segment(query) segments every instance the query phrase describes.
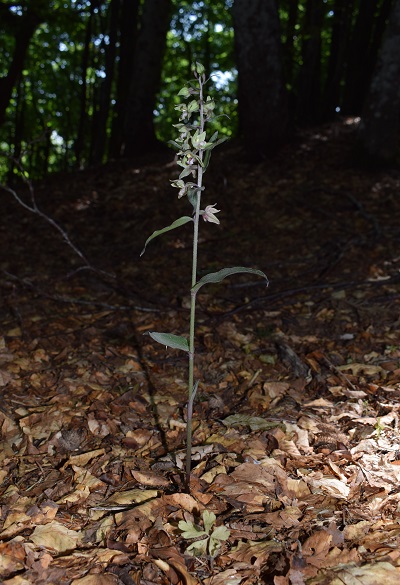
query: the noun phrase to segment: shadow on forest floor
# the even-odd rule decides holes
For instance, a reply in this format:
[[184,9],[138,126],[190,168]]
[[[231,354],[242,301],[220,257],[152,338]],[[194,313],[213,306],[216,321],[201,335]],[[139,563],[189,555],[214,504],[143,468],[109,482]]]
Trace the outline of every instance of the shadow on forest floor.
[[[235,144],[219,148],[205,177],[205,204],[219,203],[221,225],[201,225],[200,271],[204,273],[235,264],[263,269],[271,281],[268,289],[252,277],[234,277],[199,293],[197,374],[200,384],[195,410],[194,463],[191,495],[182,493],[185,434],[186,362],[176,350],[166,350],[142,334],[149,330],[187,334],[191,249],[188,225],[151,243],[141,260],[139,254],[148,235],[189,211],[168,183],[178,175],[176,164],[149,160],[136,163],[120,162],[74,174],[53,176],[36,187],[37,201],[44,211],[61,223],[95,267],[115,274],[107,278],[79,268],[79,261],[51,228],[25,212],[4,192],[0,228],[2,254],[0,364],[1,483],[0,568],[1,581],[9,585],[53,583],[96,584],[265,584],[393,583],[400,582],[400,440],[398,422],[400,387],[400,204],[398,171],[369,172],[351,165],[352,126],[342,123],[305,132],[271,161],[255,166],[242,162]],[[213,556],[192,557],[178,525],[180,519],[202,525],[202,511],[209,510],[231,533]]]

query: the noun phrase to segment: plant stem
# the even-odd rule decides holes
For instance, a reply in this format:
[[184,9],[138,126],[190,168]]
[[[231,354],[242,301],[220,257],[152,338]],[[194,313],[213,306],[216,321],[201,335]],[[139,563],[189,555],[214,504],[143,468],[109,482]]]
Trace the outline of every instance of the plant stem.
[[[193,405],[196,389],[194,383],[194,368],[195,346],[194,342],[195,328],[196,293],[191,291],[190,318],[189,349],[188,394],[187,419],[186,463],[186,474],[185,483],[186,491],[190,492],[191,455],[192,445],[192,427]],[[203,177],[203,167],[199,162],[197,173],[197,182],[198,188],[196,196],[196,204],[194,218],[193,250],[192,259],[192,272],[191,289],[195,286],[197,279],[198,245],[199,222],[200,214],[201,192]],[[204,126],[203,89],[204,77],[200,75],[198,76],[199,88],[199,108],[200,124],[199,131],[203,132]],[[203,159],[203,151],[201,148],[198,155],[201,162]]]

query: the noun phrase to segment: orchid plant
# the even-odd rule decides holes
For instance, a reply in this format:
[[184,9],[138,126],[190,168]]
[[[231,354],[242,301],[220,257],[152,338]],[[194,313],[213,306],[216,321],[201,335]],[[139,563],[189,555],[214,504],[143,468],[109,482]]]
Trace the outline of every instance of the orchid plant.
[[228,138],[219,136],[217,131],[207,137],[206,126],[214,117],[215,102],[212,98],[203,96],[206,79],[204,66],[197,62],[193,66],[194,79],[185,85],[178,94],[184,101],[174,107],[179,113],[179,123],[173,125],[180,135],[171,143],[177,151],[177,163],[182,169],[177,179],[171,181],[173,187],[178,188],[178,199],[186,197],[192,209],[191,215],[182,216],[167,227],[156,231],[147,239],[141,254],[142,256],[149,242],[160,235],[188,223],[193,224],[193,238],[189,338],[168,333],[148,332],[152,339],[165,346],[181,350],[188,354],[188,394],[187,417],[186,468],[186,489],[190,489],[193,405],[199,382],[194,380],[196,295],[205,284],[220,282],[228,276],[239,273],[252,273],[268,280],[265,274],[260,270],[240,266],[221,269],[217,272],[210,273],[197,280],[199,229],[200,218],[207,222],[221,224],[216,214],[220,213],[216,203],[207,205],[202,209],[201,201],[203,192],[203,176],[208,166],[212,150]]

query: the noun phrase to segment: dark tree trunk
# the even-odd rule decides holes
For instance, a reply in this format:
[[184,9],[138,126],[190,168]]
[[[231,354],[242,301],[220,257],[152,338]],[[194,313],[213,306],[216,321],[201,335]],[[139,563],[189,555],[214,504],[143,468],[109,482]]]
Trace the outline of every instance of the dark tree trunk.
[[384,37],[382,47],[369,90],[359,130],[359,139],[363,152],[370,161],[387,162],[399,161],[400,99],[400,0],[395,0]]
[[103,158],[106,150],[107,130],[110,108],[112,85],[114,77],[114,68],[116,53],[116,49],[120,3],[120,0],[111,0],[109,7],[109,17],[108,32],[109,42],[105,50],[105,78],[100,86],[97,110],[93,118],[92,146],[91,159],[91,163],[99,163],[103,162]]
[[287,109],[287,97],[283,79],[279,18],[275,0],[235,0],[233,7],[233,20],[235,35],[235,47],[238,78],[239,124],[247,153],[254,159],[259,159],[276,151],[286,138],[288,114]]
[[312,124],[320,121],[321,109],[321,34],[324,18],[326,11],[326,5],[320,0],[307,0],[305,17],[302,29],[302,65],[297,83],[298,89],[296,108],[297,120],[302,124]]
[[80,111],[77,135],[74,146],[76,165],[80,167],[88,120],[87,105],[87,73],[89,65],[90,49],[90,44],[92,32],[92,24],[94,12],[94,4],[92,1],[90,4],[88,21],[86,25],[84,45],[82,56],[82,62],[81,66],[82,74],[82,79],[80,103]]
[[33,35],[36,29],[43,20],[40,10],[39,11],[29,10],[22,16],[17,16],[12,14],[7,6],[1,4],[0,9],[0,17],[5,20],[8,27],[14,29],[15,44],[11,63],[6,76],[0,78],[0,126],[4,123],[6,111],[12,95],[13,89],[17,83],[23,70],[25,58]]
[[14,127],[12,131],[12,137],[10,137],[9,144],[12,145],[12,156],[9,161],[8,176],[8,180],[11,184],[13,181],[13,176],[15,171],[18,171],[18,165],[20,161],[20,157],[22,152],[22,146],[26,100],[25,99],[25,88],[24,79],[21,77],[19,83],[16,89],[16,95],[14,113],[13,117]]
[[371,78],[376,64],[380,48],[381,48],[383,40],[383,36],[386,28],[387,22],[391,12],[394,0],[382,0],[380,4],[378,13],[375,18],[374,31],[370,45],[368,60],[370,64],[370,78]]
[[287,6],[288,16],[285,33],[285,40],[283,46],[283,58],[285,74],[285,79],[290,88],[292,88],[294,75],[295,73],[294,42],[296,34],[296,26],[298,21],[299,7],[298,0],[288,0]]
[[113,116],[109,152],[110,157],[118,158],[121,154],[123,142],[123,135],[124,121],[126,117],[127,107],[127,103],[134,59],[134,53],[137,40],[139,9],[140,0],[122,0],[119,27],[120,32],[119,43],[120,46],[117,78],[116,101]]
[[344,114],[359,115],[361,111],[363,102],[370,82],[374,64],[369,59],[370,54],[371,40],[373,37],[375,9],[377,4],[376,0],[360,0],[358,13],[351,39],[348,53],[349,55],[346,72],[343,110]]
[[135,51],[133,68],[130,78],[131,82],[124,127],[125,149],[124,154],[129,157],[156,150],[160,145],[156,138],[154,126],[154,111],[156,104],[157,93],[160,85],[167,33],[170,22],[171,0],[145,0],[141,19],[140,30]]
[[213,16],[212,5],[205,3],[204,10],[204,18],[207,23],[206,28],[206,32],[203,37],[204,53],[204,57],[202,63],[205,69],[205,74],[207,78],[211,74],[211,60],[212,46],[211,37],[213,26]]
[[354,4],[354,0],[336,0],[333,8],[332,31],[331,35],[329,56],[324,93],[324,97],[322,101],[322,118],[325,120],[331,120],[335,115],[335,109],[341,105],[342,98],[341,93],[342,83],[346,57],[353,10]]

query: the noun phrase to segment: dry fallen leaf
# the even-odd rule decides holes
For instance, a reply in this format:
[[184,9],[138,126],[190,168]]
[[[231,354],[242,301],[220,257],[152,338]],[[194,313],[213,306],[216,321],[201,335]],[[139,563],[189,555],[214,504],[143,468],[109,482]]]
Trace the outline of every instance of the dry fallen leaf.
[[81,540],[82,535],[80,531],[72,531],[62,524],[56,521],[53,521],[47,524],[38,526],[37,525],[30,538],[36,545],[48,548],[56,551],[57,552],[65,552],[74,550]]

